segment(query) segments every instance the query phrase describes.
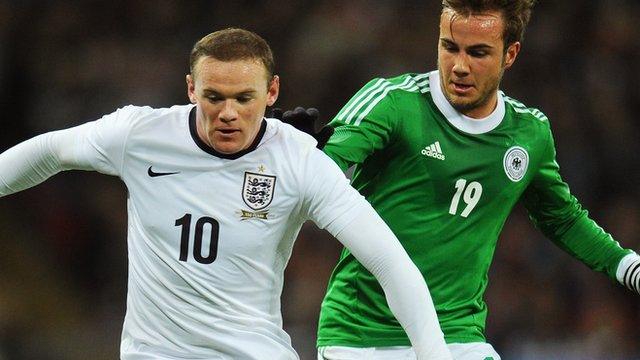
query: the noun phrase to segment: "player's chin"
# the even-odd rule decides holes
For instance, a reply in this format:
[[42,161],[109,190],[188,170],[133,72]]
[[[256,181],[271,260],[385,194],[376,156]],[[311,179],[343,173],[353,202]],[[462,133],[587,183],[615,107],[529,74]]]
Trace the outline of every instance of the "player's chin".
[[241,142],[235,139],[230,139],[227,138],[223,139],[216,139],[213,142],[213,148],[218,152],[224,154],[233,154],[238,152],[243,149]]
[[462,96],[450,95],[448,99],[453,108],[460,112],[461,112],[473,109],[477,103],[477,99],[466,96]]

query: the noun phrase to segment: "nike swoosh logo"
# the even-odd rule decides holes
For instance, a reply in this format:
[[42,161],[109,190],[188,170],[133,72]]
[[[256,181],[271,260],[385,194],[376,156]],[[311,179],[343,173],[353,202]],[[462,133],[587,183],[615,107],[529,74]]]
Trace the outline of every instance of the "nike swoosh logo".
[[151,165],[148,169],[148,172],[147,172],[150,177],[156,177],[163,176],[172,175],[180,173],[181,172],[155,172],[152,170],[152,166]]

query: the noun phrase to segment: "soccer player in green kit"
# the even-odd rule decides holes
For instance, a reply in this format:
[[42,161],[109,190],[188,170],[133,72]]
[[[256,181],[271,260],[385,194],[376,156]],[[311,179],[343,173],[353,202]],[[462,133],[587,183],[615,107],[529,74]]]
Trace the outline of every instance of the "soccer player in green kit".
[[[323,150],[344,170],[355,164],[352,185],[363,194],[392,229],[422,273],[428,283],[449,348],[456,360],[496,360],[501,358],[484,337],[487,309],[483,297],[488,282],[488,273],[500,231],[517,201],[522,200],[536,226],[558,246],[593,269],[599,271],[635,291],[639,291],[640,259],[633,251],[624,249],[595,223],[572,195],[560,176],[549,120],[541,111],[526,106],[498,90],[504,71],[513,65],[521,48],[521,43],[535,0],[444,0],[441,14],[438,53],[438,70],[422,74],[408,74],[389,79],[374,79],[355,94],[329,125],[336,129]],[[320,315],[318,339],[318,359],[412,359],[409,340],[387,306],[382,289],[375,278],[345,249],[330,280]]]

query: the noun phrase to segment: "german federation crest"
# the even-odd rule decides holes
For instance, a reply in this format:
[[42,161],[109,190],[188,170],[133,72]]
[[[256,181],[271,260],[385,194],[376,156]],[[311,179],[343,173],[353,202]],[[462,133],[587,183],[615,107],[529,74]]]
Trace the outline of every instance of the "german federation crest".
[[507,150],[504,156],[503,163],[505,172],[507,176],[511,181],[515,182],[519,182],[523,178],[526,173],[528,166],[529,161],[529,157],[527,151],[523,148],[519,146],[513,146]]
[[243,200],[248,207],[257,212],[242,211],[242,218],[246,219],[255,217],[257,218],[266,219],[268,211],[264,210],[272,202],[275,185],[276,177],[272,175],[266,175],[249,172],[245,172],[242,193]]

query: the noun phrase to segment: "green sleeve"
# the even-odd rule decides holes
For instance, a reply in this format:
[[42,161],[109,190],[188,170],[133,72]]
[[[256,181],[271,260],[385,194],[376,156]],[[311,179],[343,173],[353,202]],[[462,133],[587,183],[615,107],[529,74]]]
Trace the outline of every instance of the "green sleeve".
[[397,118],[395,114],[392,94],[388,91],[393,85],[389,80],[381,79],[374,79],[361,88],[350,100],[329,124],[336,130],[323,149],[326,154],[336,162],[343,171],[347,170],[350,166],[361,163],[374,152],[385,148],[390,141]]
[[559,172],[553,138],[549,129],[548,142],[540,165],[532,182],[528,187],[523,196],[524,204],[534,224],[538,228],[559,247],[594,270],[606,273],[610,277],[615,280],[617,267],[621,259],[631,251],[621,248],[619,244],[594,221],[589,218],[587,210],[583,209],[575,197],[571,194],[568,186],[562,179]]

